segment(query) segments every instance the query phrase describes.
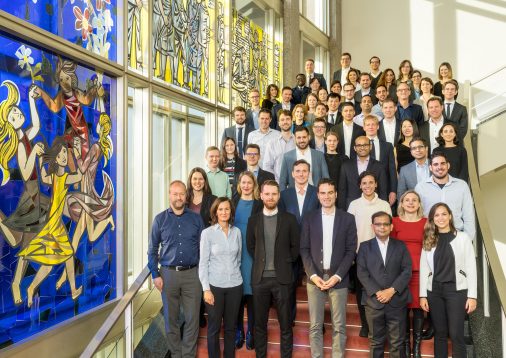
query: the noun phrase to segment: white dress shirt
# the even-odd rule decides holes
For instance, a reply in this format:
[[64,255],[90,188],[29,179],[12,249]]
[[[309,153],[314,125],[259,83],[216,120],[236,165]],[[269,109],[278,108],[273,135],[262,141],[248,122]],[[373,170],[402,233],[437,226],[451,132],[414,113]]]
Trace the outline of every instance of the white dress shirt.
[[379,239],[376,237],[377,242],[379,246],[380,251],[383,261],[384,265],[386,265],[386,258],[388,246],[389,240],[389,238],[387,238],[384,242]]
[[395,147],[396,143],[394,143],[395,138],[396,126],[396,121],[395,117],[391,119],[384,118],[383,123],[382,121],[385,134],[385,137],[386,141],[390,143]]
[[284,154],[296,148],[295,143],[295,138],[292,133],[288,141],[287,142],[281,133],[278,138],[269,142],[265,150],[263,157],[263,169],[274,173],[276,181],[280,182],[279,181],[282,161]]
[[431,155],[435,148],[439,147],[439,143],[435,139],[439,136],[439,132],[442,127],[444,123],[443,117],[441,117],[439,121],[437,123],[433,121],[433,118],[429,119],[429,133],[430,139],[431,153]]
[[378,137],[376,136],[374,137],[368,137],[370,140],[374,142],[374,146],[375,154],[374,152],[375,158],[378,162],[379,161],[380,155],[380,142]]
[[350,152],[352,143],[353,129],[353,122],[348,125],[343,120],[343,131],[344,139],[343,137],[345,149],[345,155],[349,158],[351,158],[351,154]]
[[330,269],[331,260],[332,254],[332,247],[333,237],[332,239],[334,225],[335,213],[335,208],[332,213],[326,214],[322,209],[322,223],[323,243],[322,247],[323,251],[323,269],[326,270]]
[[[305,161],[309,163],[311,169],[312,167],[312,163],[311,150],[308,146],[304,153],[301,152],[299,148],[296,148],[296,160],[304,159]],[[313,185],[311,172],[310,170],[309,177],[309,184]]]
[[341,77],[340,81],[343,87],[344,87],[344,83],[345,85],[348,81],[346,80],[348,73],[350,69],[350,67],[346,68],[342,68],[341,73]]
[[266,133],[262,133],[260,129],[250,132],[248,136],[248,144],[257,144],[260,148],[260,160],[259,164],[262,169],[263,167],[263,160],[266,148],[270,141],[275,140],[280,134],[280,132],[271,128],[269,128]]
[[296,186],[298,185],[295,185],[295,189],[296,191],[298,204],[299,212],[300,216],[302,216],[302,212],[305,198],[307,193],[308,183],[306,183],[306,185],[302,188]]

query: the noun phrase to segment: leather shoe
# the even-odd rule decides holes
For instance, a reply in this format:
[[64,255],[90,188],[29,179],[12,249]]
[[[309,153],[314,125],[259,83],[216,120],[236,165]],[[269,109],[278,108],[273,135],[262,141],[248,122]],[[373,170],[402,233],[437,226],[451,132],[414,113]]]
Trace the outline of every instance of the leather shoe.
[[244,343],[244,332],[240,329],[239,329],[236,331],[235,344],[236,349],[241,349]]
[[246,346],[247,350],[253,350],[254,348],[254,340],[253,335],[251,331],[247,331],[246,338]]
[[432,324],[431,326],[424,331],[423,330],[422,336],[422,340],[429,340],[433,338],[434,336],[434,330]]
[[362,326],[360,330],[359,335],[361,337],[367,338],[369,333],[369,331],[367,327]]
[[200,328],[202,328],[206,327],[207,323],[207,321],[204,315],[201,315],[199,320],[199,324]]

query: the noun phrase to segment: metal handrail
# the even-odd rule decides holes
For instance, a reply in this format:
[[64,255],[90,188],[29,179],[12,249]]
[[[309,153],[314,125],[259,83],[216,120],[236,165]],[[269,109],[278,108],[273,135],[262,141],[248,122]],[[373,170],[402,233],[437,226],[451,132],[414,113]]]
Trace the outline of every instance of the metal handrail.
[[481,82],[488,78],[505,69],[506,69],[506,65],[503,65],[503,66],[492,72],[480,79],[474,82],[470,82],[470,85],[473,86],[480,82]]
[[149,277],[150,275],[150,269],[146,266],[141,273],[140,273],[131,286],[114,308],[89,343],[86,348],[80,356],[82,358],[88,358],[93,356],[116,323],[135,297],[138,292]]

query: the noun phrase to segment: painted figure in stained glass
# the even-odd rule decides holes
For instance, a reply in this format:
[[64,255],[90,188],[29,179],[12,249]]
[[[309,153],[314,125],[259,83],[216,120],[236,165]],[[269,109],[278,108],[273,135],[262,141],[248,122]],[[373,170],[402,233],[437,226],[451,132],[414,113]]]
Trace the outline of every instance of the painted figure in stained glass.
[[[42,89],[38,88],[41,94],[42,99],[46,105],[52,112],[58,113],[64,106],[66,110],[65,139],[70,147],[75,137],[80,137],[82,159],[85,158],[89,149],[89,137],[88,128],[81,105],[90,105],[96,97],[99,87],[97,77],[91,86],[87,91],[83,91],[78,88],[78,78],[76,74],[77,63],[67,60],[59,60],[57,64],[56,75],[56,81],[60,84],[60,89],[54,99]],[[75,171],[72,160],[68,162],[71,171]]]
[[189,25],[187,13],[181,0],[173,0],[171,8],[174,33],[174,46],[175,56],[174,56],[171,70],[172,80],[172,84],[180,85],[179,78],[179,67],[180,61],[184,69],[187,65],[187,54],[188,28]]
[[[21,258],[41,265],[27,289],[27,306],[31,307],[35,291],[49,274],[55,265],[65,263],[65,270],[69,280],[72,297],[75,301],[82,292],[82,287],[76,288],[74,266],[74,251],[70,242],[67,231],[62,219],[68,187],[81,181],[82,175],[79,170],[74,174],[69,174],[65,172],[68,162],[68,151],[66,141],[63,137],[56,137],[51,147],[39,160],[42,182],[52,187],[51,203],[48,221],[32,241],[16,255]],[[75,138],[76,143],[80,140]],[[47,164],[47,168],[43,164]]]
[[173,78],[176,70],[177,58],[174,47],[174,34],[171,5],[171,0],[155,0],[153,10],[153,35],[154,45],[153,62],[154,60],[153,68],[156,69],[156,65],[157,53],[159,56],[160,64],[158,77],[165,80],[165,75],[167,62],[167,58],[169,58]]
[[218,5],[217,28],[217,41],[218,45],[217,52],[217,66],[218,92],[218,101],[225,104],[224,95],[226,86],[225,79],[225,29],[224,8],[223,3],[219,1]]
[[[5,81],[1,84],[7,88],[7,98],[0,103],[0,166],[2,170],[2,187],[10,180],[9,161],[16,155],[19,170],[24,186],[15,210],[7,217],[0,209],[0,230],[11,247],[25,247],[38,232],[43,228],[47,221],[49,209],[49,198],[40,192],[36,163],[36,159],[44,153],[44,145],[40,142],[33,145],[32,141],[38,135],[40,128],[39,115],[34,101],[41,95],[35,86],[31,85],[28,96],[32,123],[30,127],[23,129],[26,117],[18,106],[20,95],[17,85],[11,81]],[[15,275],[12,287],[13,298],[16,305],[21,303],[20,282],[26,271],[27,263],[21,256],[16,265]]]
[[134,57],[138,69],[142,69],[143,65],[143,61],[141,41],[141,12],[143,5],[142,0],[128,0],[128,30],[127,34],[128,48],[128,62],[130,65],[131,57]]
[[[190,76],[191,78],[191,89],[194,93],[201,94],[202,91],[204,96],[208,96],[207,70],[208,72],[208,46],[210,35],[210,23],[209,12],[204,1],[200,0],[188,0],[188,28],[189,36],[186,45],[186,69],[184,81],[184,87],[190,89]],[[204,75],[204,88],[201,92],[201,85],[202,75]]]
[[[113,216],[111,214],[114,202],[114,186],[109,176],[106,172],[102,171],[104,186],[101,194],[98,193],[95,187],[95,179],[99,162],[103,158],[105,167],[113,154],[113,144],[109,135],[112,128],[111,118],[105,113],[101,113],[96,131],[99,136],[98,141],[93,144],[85,159],[82,159],[81,150],[81,145],[79,137],[74,138],[75,144],[73,147],[74,155],[76,157],[79,170],[84,175],[81,184],[81,192],[69,192],[67,199],[67,203],[69,214],[72,220],[77,223],[73,234],[72,243],[73,250],[76,251],[79,245],[80,240],[85,231],[87,231],[89,241],[94,242],[100,238],[109,225],[113,231],[115,227]],[[57,282],[57,288],[62,286],[66,279],[66,272],[65,270]]]

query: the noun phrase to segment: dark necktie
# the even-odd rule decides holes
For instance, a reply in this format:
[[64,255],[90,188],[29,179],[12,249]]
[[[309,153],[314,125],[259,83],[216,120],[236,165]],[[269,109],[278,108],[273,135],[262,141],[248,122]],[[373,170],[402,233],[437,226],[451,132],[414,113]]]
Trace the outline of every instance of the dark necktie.
[[450,117],[451,111],[451,103],[447,103],[446,116],[449,120]]
[[371,147],[371,151],[370,156],[372,159],[376,159],[375,146],[374,140],[371,139],[370,141]]
[[335,124],[334,119],[334,114],[330,114],[330,122],[333,126]]
[[243,127],[239,127],[238,130],[238,139],[237,137],[238,149],[239,155],[242,159],[243,155]]

